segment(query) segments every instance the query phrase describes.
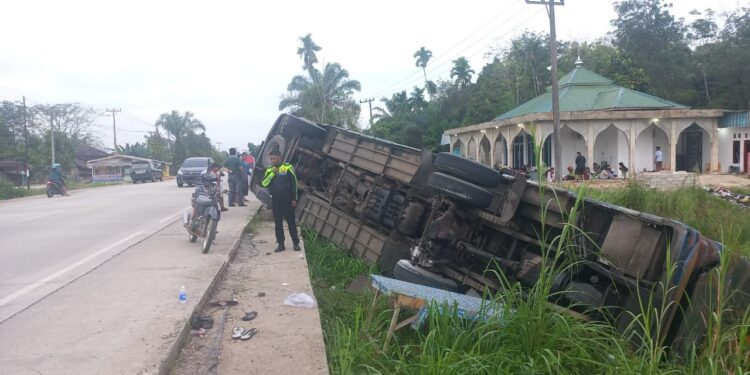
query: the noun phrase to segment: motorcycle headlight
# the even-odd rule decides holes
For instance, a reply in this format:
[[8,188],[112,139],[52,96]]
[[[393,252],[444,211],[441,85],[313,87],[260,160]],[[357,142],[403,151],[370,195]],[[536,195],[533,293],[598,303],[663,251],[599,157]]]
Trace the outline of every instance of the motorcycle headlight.
[[180,170],[178,170],[177,174],[180,175],[182,175],[184,173]]

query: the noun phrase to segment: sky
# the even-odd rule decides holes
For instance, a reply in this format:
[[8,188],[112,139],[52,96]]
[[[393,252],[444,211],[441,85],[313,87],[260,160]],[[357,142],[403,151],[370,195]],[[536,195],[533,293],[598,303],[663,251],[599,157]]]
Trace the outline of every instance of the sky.
[[[28,105],[75,102],[95,108],[100,115],[94,125],[104,147],[112,147],[112,117],[104,111],[109,108],[123,109],[116,115],[118,144],[141,142],[160,114],[173,110],[190,111],[207,126],[207,134],[223,151],[230,147],[246,148],[247,142],[260,143],[280,113],[278,103],[293,75],[302,74],[302,62],[296,53],[300,36],[310,33],[322,50],[318,54],[319,63],[338,62],[363,86],[354,99],[376,98],[372,105],[380,105],[379,98],[423,84],[422,72],[415,65],[413,54],[423,45],[434,53],[426,69],[429,80],[448,79],[452,60],[465,55],[477,73],[487,61],[489,50],[505,47],[512,38],[526,31],[549,32],[549,23],[544,6],[526,4],[524,0],[398,1],[359,2],[338,0],[312,1],[224,1],[158,0],[140,1],[27,0],[4,2],[0,34],[0,94],[0,100],[19,100],[26,95]],[[610,0],[566,0],[564,6],[556,7],[558,40],[592,41],[611,31],[610,20],[616,17]],[[672,15],[689,18],[689,10],[710,7],[719,13],[750,5],[750,0],[675,0]],[[363,103],[361,125],[367,126],[368,107]]]

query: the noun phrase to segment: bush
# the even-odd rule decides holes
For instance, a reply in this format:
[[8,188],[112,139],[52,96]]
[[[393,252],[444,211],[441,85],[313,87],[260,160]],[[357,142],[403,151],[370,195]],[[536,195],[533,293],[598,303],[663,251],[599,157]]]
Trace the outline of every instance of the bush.
[[10,199],[15,198],[26,196],[26,190],[18,188],[11,184],[0,182],[0,200]]

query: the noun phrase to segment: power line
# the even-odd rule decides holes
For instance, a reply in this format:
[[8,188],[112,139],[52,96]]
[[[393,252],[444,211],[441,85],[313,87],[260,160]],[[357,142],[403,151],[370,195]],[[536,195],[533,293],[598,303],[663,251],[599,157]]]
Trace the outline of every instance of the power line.
[[[448,59],[428,68],[428,72],[433,71],[438,67],[450,62],[458,55],[454,54],[451,58],[448,53],[454,50],[475,35],[502,15],[509,14],[508,9],[504,9],[503,11],[497,14],[484,24],[475,30],[466,37],[451,47],[442,54],[431,60],[434,63],[448,57]],[[478,39],[462,50],[463,51],[475,45],[497,30],[503,27],[507,21],[511,20],[525,11],[525,7],[521,6],[516,13],[511,16],[506,18],[495,27],[488,32],[484,34]],[[378,96],[405,81],[410,80],[411,83],[406,86],[411,86],[413,82],[416,82],[413,76],[420,73],[421,69],[419,69],[408,76],[385,88],[378,91],[371,96]],[[514,5],[521,3],[514,3]]]
[[[538,10],[523,20],[514,27],[511,28],[500,36],[496,38],[494,38],[492,43],[482,46],[476,51],[466,56],[470,58],[481,52],[486,48],[492,45],[495,41],[504,37],[515,31],[518,25],[524,24],[531,19],[542,13],[542,10]],[[441,75],[451,70],[451,65],[435,74],[436,70],[447,63],[453,60],[449,60],[428,69],[427,74],[432,77]],[[460,54],[473,47],[481,40],[490,33],[486,34],[476,42],[459,51]],[[393,92],[397,92],[402,91],[407,89],[420,80],[411,80],[409,85],[401,86],[405,88]],[[520,15],[523,11],[516,13],[516,15]],[[490,32],[494,32],[497,28]],[[457,55],[453,57],[459,57]]]
[[[451,47],[442,54],[437,56],[432,59],[434,61],[438,61],[444,58],[447,54],[449,52],[456,48],[463,43],[473,36],[496,19],[502,15],[507,13],[507,10],[504,10],[494,16],[488,21],[484,24],[475,30],[466,37]],[[420,73],[422,69],[418,69],[406,77],[387,87],[376,92],[373,96],[378,96],[382,93],[385,92],[401,83],[402,82],[412,78],[415,75]],[[515,6],[518,3],[514,3]]]

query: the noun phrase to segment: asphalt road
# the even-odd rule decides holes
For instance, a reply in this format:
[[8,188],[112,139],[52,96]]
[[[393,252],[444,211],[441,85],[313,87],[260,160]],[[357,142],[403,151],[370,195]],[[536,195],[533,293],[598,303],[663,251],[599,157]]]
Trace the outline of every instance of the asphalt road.
[[104,262],[177,220],[188,206],[193,187],[178,188],[173,179],[163,182],[95,188],[72,191],[70,196],[49,198],[40,196],[0,202],[0,323],[17,314],[51,293],[99,266]]

